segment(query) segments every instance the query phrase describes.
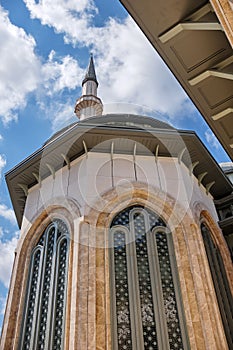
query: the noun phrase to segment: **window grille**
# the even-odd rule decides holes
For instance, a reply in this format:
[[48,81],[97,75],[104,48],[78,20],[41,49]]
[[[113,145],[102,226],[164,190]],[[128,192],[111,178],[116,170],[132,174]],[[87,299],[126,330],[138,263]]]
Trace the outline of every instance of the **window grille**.
[[21,336],[21,340],[19,346],[19,350],[28,350],[39,349],[37,350],[51,349],[58,350],[63,349],[65,318],[65,311],[66,285],[68,265],[68,258],[69,238],[68,229],[65,223],[58,218],[49,225],[39,240],[36,246],[32,252],[28,281],[27,290]]
[[111,303],[113,342],[113,350],[120,350],[129,349],[136,350],[150,349],[157,350],[185,350],[189,348],[180,294],[177,271],[171,234],[160,217],[148,209],[136,206],[125,209],[114,218],[110,230],[110,238],[111,294],[112,298]]
[[219,250],[214,241],[212,237],[211,232],[207,226],[203,222],[201,225],[201,230],[208,259],[211,272],[215,289],[220,311],[225,332],[226,338],[228,343],[229,349],[233,349],[233,300],[228,281],[222,258]]

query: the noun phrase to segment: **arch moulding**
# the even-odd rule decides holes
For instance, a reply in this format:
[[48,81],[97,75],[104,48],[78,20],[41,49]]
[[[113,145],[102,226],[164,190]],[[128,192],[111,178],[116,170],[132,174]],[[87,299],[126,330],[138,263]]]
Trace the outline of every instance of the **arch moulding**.
[[[95,273],[93,276],[93,264],[92,270],[89,274],[95,284],[92,299],[94,303],[100,299],[105,299],[105,303],[107,312],[95,305],[94,316],[87,321],[93,324],[96,319],[96,329],[95,346],[99,348],[111,348],[111,329],[110,308],[109,267],[109,260],[108,247],[108,231],[113,218],[116,214],[125,208],[132,205],[141,205],[150,209],[159,215],[166,223],[172,233],[179,276],[188,332],[190,341],[191,349],[201,350],[210,347],[217,350],[219,345],[219,340],[213,340],[209,330],[204,325],[206,320],[212,330],[217,328],[214,319],[212,322],[206,312],[207,307],[211,312],[213,308],[205,294],[204,289],[204,276],[202,276],[202,270],[197,258],[199,254],[198,245],[195,241],[196,237],[192,228],[197,227],[197,223],[189,214],[191,208],[184,208],[172,197],[157,188],[138,183],[131,183],[131,189],[124,188],[120,191],[114,188],[103,194],[101,199],[94,203],[85,216],[83,221],[80,226],[80,235],[86,236],[88,231],[89,243],[88,249],[95,261]],[[104,279],[103,288],[99,297],[99,283]],[[199,285],[197,276],[203,277],[203,284]],[[101,339],[106,339],[107,344],[100,344]],[[105,330],[103,330],[103,322],[104,318],[106,325]],[[93,343],[93,337],[86,341]],[[200,304],[202,295],[204,298]],[[220,339],[222,335],[218,333]]]
[[[30,262],[31,252],[43,232],[50,222],[55,218],[60,218],[67,224],[70,234],[71,239],[69,261],[69,266],[72,266],[73,252],[74,220],[76,218],[80,216],[80,211],[78,206],[73,199],[66,198],[65,201],[58,198],[49,203],[38,211],[28,225],[22,231],[17,245],[8,296],[6,312],[5,311],[4,327],[2,332],[1,345],[1,349],[17,349],[17,347],[20,335],[20,326],[23,314],[24,306],[24,291],[27,285],[27,279]],[[70,292],[72,273],[72,269],[69,269],[68,274],[68,283],[67,296]],[[67,298],[68,302],[67,309],[67,314],[69,313],[70,305],[69,298]],[[69,204],[68,209],[67,208],[67,203]]]
[[210,214],[207,210],[203,210],[200,214],[200,223],[205,223],[209,229],[212,235],[213,239],[221,254],[225,268],[228,279],[229,285],[233,296],[233,275],[232,264],[230,254],[228,247],[221,230],[216,224]]

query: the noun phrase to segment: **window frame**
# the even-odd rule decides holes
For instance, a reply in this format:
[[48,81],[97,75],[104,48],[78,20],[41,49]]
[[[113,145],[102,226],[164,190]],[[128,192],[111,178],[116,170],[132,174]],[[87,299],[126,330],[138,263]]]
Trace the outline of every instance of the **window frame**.
[[[135,230],[132,217],[136,214],[143,214],[147,237],[146,241],[151,284],[155,323],[157,339],[157,345],[159,350],[166,350],[170,349],[168,334],[167,322],[165,312],[163,295],[161,278],[156,239],[156,233],[159,232],[166,234],[169,257],[170,262],[172,279],[174,287],[179,320],[179,324],[182,336],[182,343],[185,350],[191,349],[190,348],[185,320],[184,308],[181,298],[181,292],[172,234],[167,226],[156,226],[151,229],[149,221],[149,214],[146,208],[135,205],[134,207],[129,207],[129,228],[122,225],[114,225],[109,230],[109,239],[110,285],[110,291],[111,295],[110,304],[111,319],[112,339],[112,346],[113,350],[118,350],[118,345],[116,299],[115,276],[114,243],[114,233],[119,231],[125,234],[127,270],[127,279],[129,300],[130,320],[132,348],[134,350],[140,350],[144,349],[144,343],[141,316],[141,306],[139,290],[138,274],[136,250],[135,237]],[[133,309],[130,305],[140,305]],[[113,218],[112,223],[116,217],[120,212]],[[153,211],[156,216],[157,214]]]
[[[66,221],[58,217],[55,217],[52,222],[50,222],[39,237],[35,246],[30,255],[30,263],[28,273],[24,303],[24,307],[18,350],[22,350],[25,349],[25,339],[27,323],[27,318],[31,293],[31,285],[33,274],[35,255],[37,251],[41,252],[39,267],[39,275],[37,280],[36,297],[32,319],[33,319],[30,336],[30,350],[39,347],[38,341],[41,322],[42,303],[45,280],[45,275],[46,261],[48,254],[48,243],[50,234],[54,235],[54,240],[53,244],[52,257],[49,291],[49,298],[46,316],[47,314],[45,337],[43,349],[50,349],[54,342],[54,336],[55,320],[57,300],[56,298],[58,293],[58,275],[59,261],[61,254],[60,250],[62,242],[67,240],[65,264],[65,280],[64,284],[65,286],[63,294],[64,298],[62,325],[63,333],[62,331],[61,350],[64,346],[66,314],[67,287],[69,266],[70,244],[70,234],[69,225],[67,225]],[[65,233],[61,230],[59,238],[59,222],[65,226]],[[39,244],[43,236],[43,245]],[[54,233],[51,232],[54,228]]]

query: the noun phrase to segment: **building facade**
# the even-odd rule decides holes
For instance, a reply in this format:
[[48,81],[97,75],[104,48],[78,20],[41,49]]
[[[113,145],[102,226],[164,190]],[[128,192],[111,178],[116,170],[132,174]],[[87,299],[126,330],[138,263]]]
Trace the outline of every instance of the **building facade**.
[[1,349],[138,349],[197,349],[232,349],[232,307],[233,273],[229,250],[219,225],[214,202],[232,193],[232,184],[215,162],[195,133],[177,130],[165,123],[152,118],[135,115],[102,115],[102,102],[97,96],[97,81],[92,57],[83,84],[83,94],[76,104],[75,111],[80,120],[57,133],[38,150],[5,175],[21,233],[16,251],[1,340]]

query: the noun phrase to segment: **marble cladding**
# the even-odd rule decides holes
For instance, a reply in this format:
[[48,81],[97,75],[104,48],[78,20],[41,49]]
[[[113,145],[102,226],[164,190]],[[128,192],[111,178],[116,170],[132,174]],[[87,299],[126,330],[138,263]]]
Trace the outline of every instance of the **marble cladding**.
[[12,287],[9,294],[0,349],[16,349],[19,335],[19,325],[22,318],[23,302],[22,290],[26,287],[27,266],[33,241],[46,225],[49,219],[58,215],[69,223],[72,240],[70,252],[67,298],[66,332],[64,349],[95,350],[112,349],[111,340],[112,321],[110,307],[108,230],[114,214],[128,205],[141,204],[162,215],[172,231],[183,303],[191,350],[217,349],[227,350],[226,342],[208,263],[199,226],[199,220],[202,213],[215,236],[222,253],[229,279],[232,280],[232,268],[222,234],[216,224],[217,217],[211,196],[206,194],[204,188],[193,175],[190,176],[187,168],[175,158],[159,158],[157,162],[151,157],[136,156],[136,163],[131,155],[114,155],[112,161],[109,154],[96,153],[92,152],[71,163],[70,170],[66,167],[56,172],[55,179],[51,176],[29,190],[24,216],[21,237],[19,241],[11,282]]

